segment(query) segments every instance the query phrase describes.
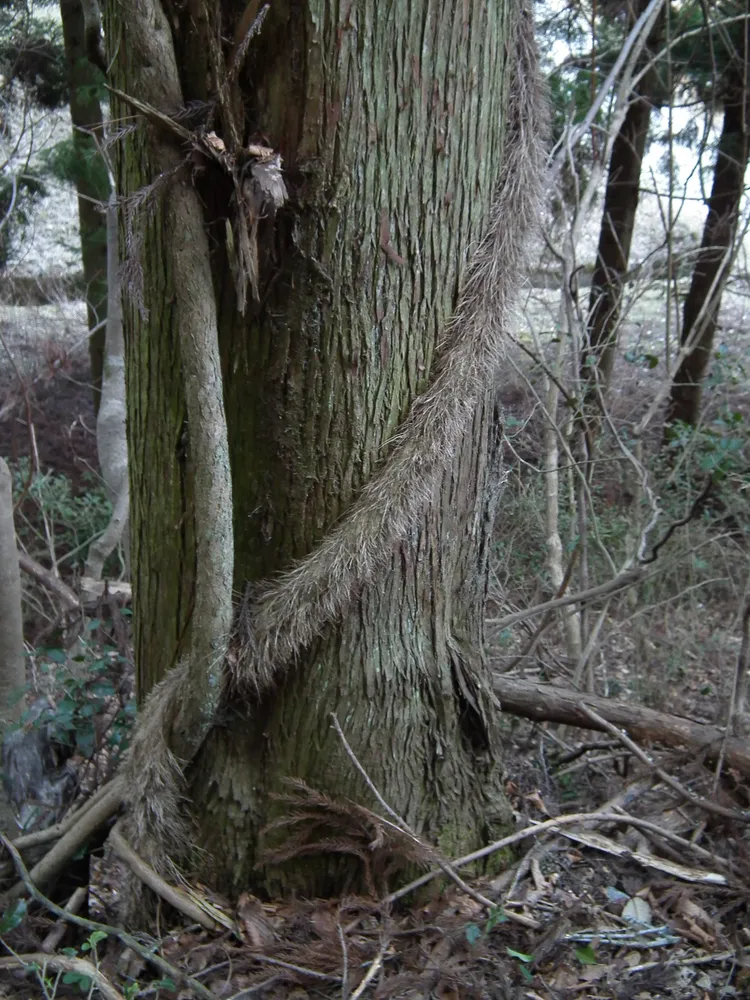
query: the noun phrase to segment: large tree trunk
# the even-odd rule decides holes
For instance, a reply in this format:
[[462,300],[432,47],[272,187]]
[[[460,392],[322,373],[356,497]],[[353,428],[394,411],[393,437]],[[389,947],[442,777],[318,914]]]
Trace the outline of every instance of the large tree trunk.
[[[242,84],[246,135],[281,150],[290,204],[259,224],[259,296],[240,316],[226,233],[234,196],[230,180],[209,166],[197,181],[209,235],[232,472],[236,590],[274,575],[324,545],[383,461],[389,441],[435,372],[436,347],[456,305],[472,250],[491,226],[493,198],[514,136],[508,127],[508,97],[514,74],[528,73],[514,58],[517,21],[528,35],[528,14],[519,15],[516,1],[433,0],[385,5],[372,0],[342,8],[328,0],[284,0],[273,5],[251,50]],[[421,834],[452,852],[467,850],[510,819],[500,773],[489,676],[482,655],[483,597],[500,471],[494,393],[480,388],[475,401],[443,401],[458,414],[456,440],[445,440],[444,467],[418,518],[394,531],[399,543],[373,558],[385,568],[376,581],[357,586],[356,555],[346,559],[316,601],[331,605],[313,639],[271,690],[228,699],[186,774],[204,872],[220,887],[295,887],[308,894],[341,888],[344,875],[360,886],[363,875],[339,852],[255,867],[263,846],[278,846],[278,836],[261,830],[287,808],[275,798],[291,776],[330,796],[376,805],[330,725],[334,712],[360,761],[387,800]],[[136,660],[141,699],[190,645],[196,570],[195,480],[175,307],[189,291],[174,284],[165,220],[171,195],[151,130],[128,138],[119,166],[119,181],[126,196],[159,179],[164,201],[156,195],[140,218],[125,223],[131,247],[142,241],[141,268],[132,268],[125,320],[131,477]],[[169,22],[155,6],[155,31],[172,35],[184,103],[209,100],[212,74],[206,62],[215,38],[232,37],[247,5],[237,1],[219,29],[215,5]],[[133,30],[122,43],[120,5],[112,5],[109,37],[121,90],[159,99],[157,77]],[[513,214],[493,227],[501,247],[513,247],[520,221]],[[469,379],[483,388],[488,378],[481,343]],[[512,262],[480,279],[504,287],[503,267]],[[375,523],[372,529],[385,538],[391,526]],[[330,837],[346,838],[346,823]]]
[[[610,382],[615,356],[623,287],[627,271],[640,190],[640,177],[654,96],[658,81],[658,71],[653,69],[641,77],[634,90],[626,116],[612,146],[603,206],[596,263],[592,279],[587,327],[587,343],[582,355],[581,375],[585,382],[595,382],[605,391]],[[652,58],[662,39],[664,27],[664,14],[662,10],[655,23],[644,50],[643,63]],[[632,19],[637,19],[647,7],[649,0],[638,0]]]
[[104,210],[109,196],[109,181],[107,169],[99,153],[92,133],[96,131],[103,140],[100,94],[102,85],[102,73],[91,63],[82,0],[60,0],[60,7],[70,95],[70,107],[73,130],[73,141],[76,154],[75,179],[78,195],[79,223],[89,329],[93,331],[88,340],[94,398],[95,414],[99,407],[105,347],[105,323],[107,311],[107,234]]
[[674,375],[665,424],[668,437],[670,425],[680,421],[693,426],[699,422],[702,383],[711,355],[723,289],[727,279],[750,151],[749,95],[744,77],[736,78],[725,99],[722,132],[719,140],[712,187],[700,251],[695,263],[690,288],[684,306],[681,336],[681,346],[691,345]]

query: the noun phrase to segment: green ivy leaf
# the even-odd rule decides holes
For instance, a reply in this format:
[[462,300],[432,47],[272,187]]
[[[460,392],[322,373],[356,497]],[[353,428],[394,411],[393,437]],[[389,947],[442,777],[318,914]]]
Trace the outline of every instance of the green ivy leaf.
[[597,963],[597,959],[594,951],[590,944],[582,946],[576,947],[575,952],[576,958],[584,965],[593,965]]
[[528,954],[517,951],[507,946],[506,951],[509,957],[515,958],[524,963],[530,963],[534,961],[533,955]]
[[481,930],[475,923],[470,923],[466,925],[465,932],[466,939],[469,945],[473,947],[483,934]]
[[25,900],[19,899],[14,902],[0,917],[0,935],[5,934],[19,926],[27,912],[27,905]]
[[506,922],[507,919],[501,906],[496,906],[491,909],[485,926],[485,933],[489,934],[498,924]]

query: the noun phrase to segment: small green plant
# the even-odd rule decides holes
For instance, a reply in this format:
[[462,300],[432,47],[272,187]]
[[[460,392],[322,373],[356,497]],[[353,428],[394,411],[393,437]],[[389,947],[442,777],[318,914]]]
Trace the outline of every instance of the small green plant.
[[486,921],[483,928],[472,922],[467,924],[465,930],[465,936],[468,943],[472,946],[484,936],[488,936],[495,927],[499,924],[505,922],[507,918],[504,913],[502,907],[496,906],[490,910]]
[[[127,666],[127,660],[113,647],[92,642],[80,643],[81,651],[70,658],[62,649],[41,649],[36,652],[35,658],[38,671],[47,681],[53,697],[39,715],[33,715],[31,708],[22,717],[20,725],[44,726],[51,741],[87,759],[106,744],[116,761],[127,747],[136,711],[135,700],[121,693],[120,680]],[[101,623],[97,620],[88,622],[89,633],[95,631]]]
[[31,472],[28,459],[24,457],[12,466],[17,529],[21,540],[29,549],[47,548],[50,540],[54,543],[58,564],[73,560],[83,563],[90,543],[108,526],[111,515],[111,505],[102,486],[91,477],[84,492],[75,495],[69,477],[53,473]]
[[534,955],[523,953],[507,947],[506,952],[508,956],[517,959],[519,963],[519,969],[524,980],[528,982],[532,980],[533,976],[529,967],[534,961]]
[[0,937],[8,933],[18,927],[24,919],[27,909],[27,902],[23,899],[18,899],[12,903],[8,909],[0,917]]

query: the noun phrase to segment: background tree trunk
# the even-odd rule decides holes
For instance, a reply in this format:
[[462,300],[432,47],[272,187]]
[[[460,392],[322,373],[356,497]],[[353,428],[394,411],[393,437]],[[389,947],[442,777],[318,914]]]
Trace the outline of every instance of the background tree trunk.
[[684,305],[681,345],[693,344],[678,367],[673,380],[665,423],[668,434],[669,425],[679,421],[696,426],[700,416],[701,392],[702,383],[711,355],[723,289],[727,279],[750,151],[750,135],[748,90],[744,77],[736,78],[725,99],[722,132],[719,140],[711,195],[704,227],[701,248],[694,267],[690,288]]
[[25,658],[24,653],[20,574],[15,535],[11,473],[4,459],[0,458],[0,721],[5,721],[20,714],[24,703],[17,697],[25,685]]
[[[605,192],[596,262],[591,285],[587,330],[587,345],[583,353],[581,375],[585,382],[595,381],[605,392],[610,382],[614,362],[624,281],[627,273],[634,225],[639,200],[641,167],[647,138],[653,101],[658,82],[658,71],[653,69],[641,78],[635,88],[623,124],[613,143]],[[643,54],[643,63],[652,58],[663,37],[664,11],[657,18]],[[634,22],[647,7],[649,0],[640,0],[632,14]]]
[[89,339],[89,346],[95,413],[99,408],[106,336],[104,323],[107,313],[107,239],[105,214],[96,203],[106,206],[109,193],[108,173],[91,132],[95,131],[103,138],[101,105],[102,73],[89,61],[83,5],[81,0],[60,0],[64,44],[67,63],[74,148],[76,153],[75,180],[78,193],[78,210],[89,329],[93,331]]
[[[210,234],[234,495],[235,586],[267,578],[309,553],[340,519],[383,458],[384,448],[430,375],[438,337],[451,316],[470,252],[486,229],[504,155],[505,107],[514,63],[511,38],[516,2],[430,0],[385,6],[370,0],[342,10],[329,0],[284,0],[272,7],[251,49],[243,91],[249,139],[263,138],[283,154],[290,205],[259,225],[260,300],[239,316],[226,236],[234,192],[227,177],[209,168],[197,182]],[[268,889],[297,887],[309,895],[337,888],[352,865],[336,853],[255,869],[259,847],[278,842],[260,831],[286,808],[274,798],[292,776],[329,795],[374,804],[330,726],[335,711],[355,752],[385,797],[416,829],[451,852],[468,849],[510,818],[498,767],[489,678],[482,656],[483,602],[494,511],[500,485],[497,416],[487,395],[445,475],[435,503],[395,553],[382,580],[352,598],[351,611],[337,629],[328,629],[260,705],[238,699],[224,706],[223,726],[214,728],[187,775],[204,873],[225,890],[261,883]],[[187,291],[171,282],[158,193],[138,217],[126,205],[126,243],[142,246],[140,268],[130,261],[129,302],[125,315],[137,671],[141,698],[179,660],[189,634],[195,579],[194,481],[173,302]],[[237,2],[218,31],[218,7],[170,23],[185,102],[209,100],[207,58],[215,37],[232,37],[246,6]],[[119,88],[136,96],[146,77],[154,93],[155,70],[123,33],[114,4],[108,33]],[[155,181],[168,191],[169,179],[159,178],[147,128],[127,137],[117,172],[125,196]]]

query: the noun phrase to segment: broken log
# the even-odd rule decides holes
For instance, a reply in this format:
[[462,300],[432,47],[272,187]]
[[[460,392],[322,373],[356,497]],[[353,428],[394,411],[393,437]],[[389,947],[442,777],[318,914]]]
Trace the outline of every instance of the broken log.
[[688,748],[693,756],[702,756],[707,764],[715,764],[722,753],[726,764],[750,777],[750,745],[748,741],[732,737],[726,738],[723,730],[718,726],[701,723],[679,716],[663,713],[637,705],[627,704],[561,687],[518,679],[495,673],[492,686],[504,711],[539,722],[546,721],[562,723],[591,730],[602,730],[583,712],[582,703],[587,704],[609,722],[623,728],[635,740],[641,743],[660,743],[666,746]]

